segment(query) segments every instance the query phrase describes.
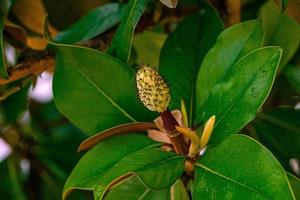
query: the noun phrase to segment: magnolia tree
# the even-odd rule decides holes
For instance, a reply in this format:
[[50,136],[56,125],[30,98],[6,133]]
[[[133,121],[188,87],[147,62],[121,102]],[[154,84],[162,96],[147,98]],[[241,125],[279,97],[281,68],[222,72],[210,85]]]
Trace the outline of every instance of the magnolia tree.
[[[249,1],[229,0],[224,1],[168,0],[95,1],[84,1],[80,3],[30,0],[1,1],[0,73],[1,95],[1,151],[6,146],[7,152],[0,162],[1,180],[0,197],[4,199],[69,199],[140,200],[261,199],[300,199],[300,147],[300,113],[299,109],[300,79],[300,7],[296,0],[268,1],[253,0]],[[42,78],[46,76],[51,78],[53,73],[52,89],[53,97],[41,103],[41,94],[33,95],[43,83]]]

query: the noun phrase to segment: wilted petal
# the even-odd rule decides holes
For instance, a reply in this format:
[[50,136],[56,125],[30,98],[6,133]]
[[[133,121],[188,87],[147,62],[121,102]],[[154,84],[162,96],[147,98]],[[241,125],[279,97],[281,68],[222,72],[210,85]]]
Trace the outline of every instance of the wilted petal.
[[179,0],[160,0],[163,4],[170,8],[176,8],[178,1]]
[[[184,125],[183,121],[182,120],[182,115],[180,110],[175,110],[171,111],[172,114],[177,122],[178,122],[179,126],[183,127]],[[164,129],[164,125],[161,117],[157,117],[154,121],[154,122],[159,130],[165,133],[167,132],[165,128]]]
[[[159,130],[148,130],[148,137],[156,141],[166,143],[171,144],[171,142],[167,134],[167,132],[165,128],[161,117],[157,117],[154,121],[155,124]],[[179,126],[183,127],[184,125],[183,121],[182,120],[182,114],[180,110],[173,110],[171,112],[177,122],[178,122]]]
[[164,143],[171,144],[170,138],[164,133],[160,131],[156,130],[148,130],[148,137],[155,141]]

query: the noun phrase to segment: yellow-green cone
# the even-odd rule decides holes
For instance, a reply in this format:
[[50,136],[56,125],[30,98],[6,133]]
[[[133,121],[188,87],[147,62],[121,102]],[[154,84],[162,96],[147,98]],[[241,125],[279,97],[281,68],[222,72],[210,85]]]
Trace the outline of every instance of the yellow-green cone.
[[153,111],[162,112],[167,110],[170,100],[170,95],[169,88],[166,82],[165,81],[154,68],[147,66],[142,65],[139,69],[136,75],[136,80],[138,92],[139,97],[142,102],[149,110]]

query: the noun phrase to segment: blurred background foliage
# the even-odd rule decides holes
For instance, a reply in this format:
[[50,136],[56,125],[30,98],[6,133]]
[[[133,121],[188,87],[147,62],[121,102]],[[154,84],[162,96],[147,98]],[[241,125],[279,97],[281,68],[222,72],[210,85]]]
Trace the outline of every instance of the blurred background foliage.
[[[0,79],[0,183],[0,199],[60,199],[63,185],[71,170],[80,157],[76,150],[80,142],[87,136],[75,127],[57,111],[52,99],[51,83],[54,63],[49,58],[53,57],[51,50],[46,50],[47,44],[42,35],[43,18],[47,12],[51,26],[50,30],[53,35],[60,34],[71,34],[66,37],[73,37],[77,29],[76,25],[81,19],[80,26],[85,26],[91,31],[88,39],[84,39],[77,35],[79,39],[75,40],[78,44],[105,51],[112,38],[118,24],[121,19],[122,8],[116,8],[110,22],[105,27],[99,28],[99,23],[104,22],[90,15],[94,11],[108,17],[114,11],[100,8],[110,3],[116,3],[126,5],[127,1],[123,0],[63,0],[1,0],[1,44],[10,76],[22,63],[26,67],[36,64],[35,60],[42,60],[45,67],[41,67],[41,63],[37,63],[38,67],[17,79],[10,81]],[[246,126],[241,132],[255,138],[268,147],[286,169],[296,176],[300,177],[300,95],[300,4],[299,0],[289,0],[287,9],[280,13],[281,1],[246,0],[229,0],[225,1],[211,0],[210,2],[218,11],[227,26],[249,19],[261,18],[265,32],[265,44],[270,45],[278,45],[283,47],[284,51],[283,60],[270,96],[255,120]],[[149,4],[136,29],[133,41],[133,50],[130,59],[131,64],[143,63],[158,66],[160,50],[167,36],[176,26],[185,17],[200,9],[204,0],[180,0],[176,9],[169,9],[158,1],[153,0]],[[82,199],[83,197],[77,194],[72,194],[72,199]],[[88,193],[83,196],[88,197]]]

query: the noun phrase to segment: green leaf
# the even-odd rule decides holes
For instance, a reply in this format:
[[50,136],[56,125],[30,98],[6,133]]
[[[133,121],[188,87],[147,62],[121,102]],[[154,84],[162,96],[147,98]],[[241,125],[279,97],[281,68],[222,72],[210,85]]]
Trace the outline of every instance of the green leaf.
[[217,146],[208,149],[204,155],[195,165],[195,180],[193,186],[192,195],[194,200],[203,199],[271,199],[295,199],[284,170],[282,168],[278,162],[268,150],[254,140],[244,135],[234,135],[229,137]]
[[300,159],[300,148],[299,150],[300,142],[300,126],[299,122],[300,116],[300,110],[296,110],[291,108],[282,108],[269,112],[260,113],[254,122],[253,125],[256,131],[257,136],[262,143],[269,149],[272,151],[272,152],[286,169],[286,170],[291,171],[289,160],[292,158]]
[[0,194],[1,198],[6,199],[14,199],[15,197],[14,198],[15,193],[14,192],[15,188],[12,185],[10,176],[8,166],[9,165],[7,161],[9,160],[7,159],[5,159],[0,161],[0,169],[1,173],[0,174],[0,178],[2,186],[0,188]]
[[122,20],[114,37],[111,45],[108,51],[109,54],[125,62],[127,62],[129,59],[131,51],[133,36],[135,28],[147,5],[149,1],[150,0],[130,0],[129,4],[125,11],[123,17],[122,15]]
[[66,46],[54,44],[57,48],[56,61],[56,69],[53,82],[53,90],[55,103],[60,111],[72,122],[86,133],[91,135],[119,124],[137,121],[152,121],[156,113],[148,111],[137,99],[134,77],[134,70],[125,64],[105,54],[95,50],[72,46]]
[[19,159],[16,159],[18,158],[14,156],[10,156],[7,163],[8,167],[11,184],[13,189],[14,199],[22,200],[26,200],[27,199],[25,193],[23,186],[23,182],[21,181],[19,165]]
[[222,82],[214,87],[211,91],[207,101],[205,103],[202,115],[198,119],[197,123],[205,121],[213,115],[216,115],[216,122],[212,136],[210,141],[213,142],[224,139],[230,135],[237,133],[249,122],[255,117],[256,113],[266,99],[272,87],[276,72],[280,59],[282,51],[279,47],[265,47],[256,50],[239,60],[226,74]]
[[178,180],[170,189],[170,194],[171,200],[188,200],[190,199],[185,187],[182,181],[180,180]]
[[222,31],[223,27],[222,23],[218,15],[212,7],[208,6],[206,8],[190,16],[189,16],[180,23],[178,25],[174,32],[170,34],[165,43],[161,52],[159,70],[170,84],[171,98],[171,109],[179,109],[181,98],[185,101],[187,109],[189,112],[191,117],[193,116],[195,91],[196,77],[203,58],[214,43],[219,33]]
[[54,40],[55,42],[62,43],[76,43],[88,40],[104,32],[115,25],[121,20],[122,10],[123,6],[118,3],[112,3],[99,7],[93,10],[83,17],[69,28],[63,31],[58,33]]
[[280,3],[281,7],[281,12],[284,12],[288,6],[289,2],[289,0],[280,0],[281,4]]
[[289,181],[294,193],[296,199],[300,199],[300,179],[297,177],[289,173],[287,173],[287,178],[288,176]]
[[2,17],[6,18],[9,11],[11,7],[15,2],[17,0],[1,0],[0,3],[0,15],[1,19]]
[[143,183],[152,189],[162,189],[170,187],[182,174],[184,170],[184,158],[176,154],[170,152],[166,152],[160,149],[160,144],[154,142],[145,136],[138,134],[129,134],[109,138],[100,143],[84,155],[77,164],[72,172],[65,185],[64,190],[64,200],[70,192],[75,189],[93,190],[94,192],[95,199],[102,199],[104,194],[112,182],[122,176],[134,173],[141,179]]
[[5,57],[4,46],[3,36],[3,32],[4,24],[3,19],[0,15],[0,77],[5,78],[7,78],[8,77],[6,61]]
[[156,199],[165,200],[189,200],[189,198],[185,188],[181,180],[177,180],[175,184],[170,188],[162,190],[152,190],[144,186],[139,180],[136,176],[133,176],[111,188],[105,196],[104,199],[107,200],[114,200],[118,199],[127,200],[158,200]]
[[295,66],[291,64],[292,65],[287,65],[285,68],[283,73],[288,80],[291,85],[299,92],[300,92],[300,67]]
[[28,92],[29,86],[22,88],[22,90],[10,96],[3,102],[4,108],[5,117],[8,123],[15,123],[20,115],[27,107]]
[[145,31],[142,33],[138,34],[134,36],[133,45],[134,49],[136,50],[137,56],[137,63],[142,63],[149,64],[152,66],[158,67],[160,51],[164,42],[166,38],[166,34],[164,33],[159,33],[151,31]]
[[219,36],[215,44],[206,55],[201,65],[198,75],[196,85],[196,115],[200,115],[203,108],[204,103],[206,102],[211,91],[214,86],[222,82],[224,78],[227,74],[233,68],[235,63],[242,57],[248,54],[262,45],[263,38],[263,34],[261,24],[256,20],[251,20],[233,26],[223,31]]
[[264,44],[269,45],[281,46],[283,49],[283,53],[281,62],[279,68],[279,73],[293,56],[298,48],[300,43],[300,27],[298,23],[293,19],[283,14],[280,14],[280,12],[273,2],[269,1],[261,7],[259,15],[262,20],[263,28],[265,33]]

